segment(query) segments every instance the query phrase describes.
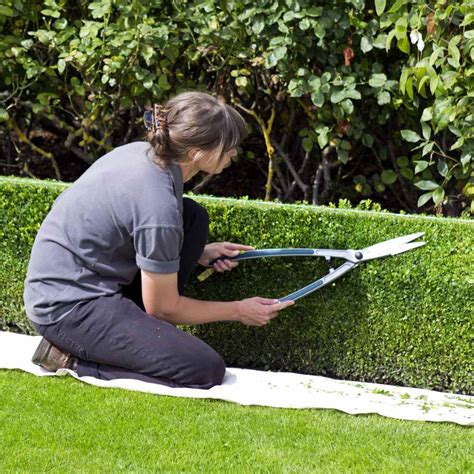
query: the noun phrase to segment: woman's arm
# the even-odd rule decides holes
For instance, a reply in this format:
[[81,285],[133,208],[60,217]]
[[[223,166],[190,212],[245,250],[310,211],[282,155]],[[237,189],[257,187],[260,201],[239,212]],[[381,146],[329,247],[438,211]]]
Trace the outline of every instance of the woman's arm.
[[280,303],[276,300],[256,297],[240,301],[226,302],[220,302],[202,301],[180,296],[177,290],[177,273],[169,274],[160,274],[148,272],[141,270],[142,280],[142,297],[146,312],[158,318],[174,324],[199,324],[220,321],[238,321],[244,324],[262,326],[275,317],[280,310],[290,306],[293,302]]

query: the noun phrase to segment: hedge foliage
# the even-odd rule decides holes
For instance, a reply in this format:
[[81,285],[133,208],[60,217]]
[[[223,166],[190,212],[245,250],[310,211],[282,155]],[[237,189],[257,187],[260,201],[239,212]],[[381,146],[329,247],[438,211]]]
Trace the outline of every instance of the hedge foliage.
[[223,95],[248,118],[253,127],[254,135],[247,143],[244,156],[256,161],[267,177],[266,189],[255,192],[284,201],[304,200],[316,204],[334,202],[342,197],[355,201],[369,197],[386,208],[441,213],[452,215],[474,212],[473,152],[474,148],[474,115],[472,106],[474,90],[474,0],[367,0],[291,0],[177,1],[107,0],[95,1],[45,0],[4,0],[0,8],[0,118],[7,123],[10,137],[5,143],[5,154],[20,150],[18,159],[24,173],[29,173],[30,152],[46,161],[61,180],[57,156],[74,154],[89,164],[109,149],[142,134],[139,121],[143,107],[153,101],[162,101],[181,90],[203,88]]
[[[240,242],[260,248],[293,247],[357,249],[394,237],[421,231],[425,232],[426,246],[401,255],[377,260],[361,265],[334,283],[300,300],[265,327],[256,328],[230,323],[218,323],[186,328],[219,350],[228,365],[329,375],[344,378],[472,393],[474,387],[472,374],[474,317],[474,222],[465,220],[394,215],[389,213],[331,209],[323,207],[273,204],[252,201],[192,196],[209,210],[211,223],[210,240]],[[23,284],[31,246],[38,229],[54,200],[68,184],[22,179],[0,178],[0,326],[29,333],[34,332],[24,313],[22,301]],[[325,274],[328,270],[324,259],[298,258],[274,258],[243,262],[232,272],[214,275],[201,284],[194,277],[187,295],[201,299],[229,301],[254,296],[281,297]]]

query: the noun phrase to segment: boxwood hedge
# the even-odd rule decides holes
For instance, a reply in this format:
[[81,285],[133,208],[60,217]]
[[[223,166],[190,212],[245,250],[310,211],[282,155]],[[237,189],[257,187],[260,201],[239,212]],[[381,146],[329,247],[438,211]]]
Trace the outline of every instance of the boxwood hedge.
[[[217,323],[185,328],[210,344],[222,354],[228,365],[272,370],[293,371],[367,381],[413,386],[473,394],[472,363],[473,359],[474,309],[474,223],[467,220],[397,215],[388,213],[333,209],[313,206],[287,205],[193,195],[210,213],[210,240],[242,242],[260,248],[286,247],[337,248],[361,248],[396,236],[423,231],[428,245],[407,253],[363,264],[334,283],[299,301],[262,329],[232,323]],[[38,228],[56,197],[69,185],[64,183],[16,178],[0,178],[0,326],[2,330],[17,330],[27,333],[35,332],[24,313],[22,298],[23,284],[31,246]],[[254,296],[281,297],[327,273],[327,264],[323,259],[301,258],[280,258],[242,262],[234,271],[213,276],[203,282],[194,277],[187,291],[189,296],[209,300],[233,300]]]

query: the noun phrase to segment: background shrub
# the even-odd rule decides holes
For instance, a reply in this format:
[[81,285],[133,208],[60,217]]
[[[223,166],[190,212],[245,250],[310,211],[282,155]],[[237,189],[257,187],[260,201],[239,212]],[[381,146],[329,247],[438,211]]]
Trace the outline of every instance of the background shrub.
[[[465,393],[473,393],[472,363],[473,351],[474,266],[472,256],[474,240],[474,223],[467,220],[395,215],[387,213],[268,203],[232,199],[192,196],[209,210],[211,223],[210,240],[240,242],[260,248],[289,247],[332,248],[362,248],[387,239],[423,230],[428,245],[402,255],[380,259],[361,265],[334,283],[300,300],[263,328],[247,327],[237,323],[217,323],[185,328],[203,339],[221,353],[229,366],[320,374],[349,379],[414,386]],[[0,178],[0,329],[34,333],[22,307],[23,284],[32,243],[39,227],[54,200],[68,185],[53,182]],[[282,297],[327,273],[328,269],[324,259],[300,258],[276,258],[243,262],[232,272],[214,275],[201,284],[194,277],[186,295],[200,299],[230,301],[258,295],[264,297]]]
[[[289,202],[302,201],[319,204],[345,198],[355,203],[368,197],[389,209],[457,215],[473,213],[473,89],[474,1],[365,0],[317,1],[276,0],[217,2],[206,0],[145,2],[141,0],[58,1],[5,0],[0,7],[0,119],[5,125],[0,134],[5,156],[3,172],[74,179],[94,160],[113,147],[142,136],[140,118],[145,106],[154,100],[159,102],[182,90],[202,88],[224,96],[245,115],[254,130],[241,154],[246,180],[228,171],[216,185],[193,182],[199,188],[219,194],[246,195]],[[74,161],[74,174],[69,168]]]

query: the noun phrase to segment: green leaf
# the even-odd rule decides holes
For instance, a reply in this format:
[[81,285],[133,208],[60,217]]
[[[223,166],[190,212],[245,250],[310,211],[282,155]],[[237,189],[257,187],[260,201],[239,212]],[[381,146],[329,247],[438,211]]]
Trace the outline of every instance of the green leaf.
[[57,65],[58,71],[61,75],[64,71],[66,66],[66,61],[63,59],[59,59]]
[[430,121],[432,118],[432,107],[428,107],[423,110],[423,111],[421,119],[422,122]]
[[433,191],[433,195],[432,197],[435,204],[438,205],[443,201],[445,194],[445,192],[443,188],[439,187]]
[[289,33],[289,29],[286,25],[285,23],[279,22],[278,25],[278,30],[283,33],[285,34]]
[[408,96],[412,101],[414,96],[413,93],[413,77],[409,77],[407,80],[406,85],[406,92]]
[[252,31],[253,31],[255,35],[259,35],[261,33],[265,26],[265,22],[259,15],[254,22],[252,26]]
[[320,90],[321,84],[321,80],[319,77],[315,76],[310,76],[310,78],[308,81],[308,83],[312,89],[313,92],[317,92]]
[[36,35],[38,39],[42,44],[47,45],[50,43],[50,36],[48,31],[44,30],[38,30],[36,33]]
[[265,67],[268,69],[274,67],[277,63],[278,61],[273,52],[272,52],[266,56],[265,61]]
[[448,166],[444,160],[440,159],[437,164],[437,169],[441,176],[446,177],[449,171]]
[[410,69],[406,68],[405,67],[402,71],[400,78],[399,85],[399,89],[402,94],[405,94],[405,89],[407,80],[409,75]]
[[396,159],[396,161],[397,165],[402,168],[405,167],[407,167],[409,165],[409,161],[407,157],[405,156],[401,156]]
[[325,98],[324,94],[320,91],[316,92],[318,93],[312,93],[311,95],[311,99],[314,105],[318,107],[320,107],[324,104]]
[[365,133],[362,136],[362,143],[369,148],[373,146],[374,140],[373,136],[369,134]]
[[349,160],[349,155],[348,151],[341,148],[338,148],[337,151],[337,155],[340,162],[341,160],[341,163],[346,164]]
[[349,150],[348,151],[352,149],[352,146],[350,142],[346,140],[342,140],[340,144],[340,147],[345,150]]
[[309,137],[305,137],[302,142],[303,148],[305,151],[309,153],[313,148],[313,142]]
[[421,141],[421,137],[415,132],[410,130],[404,129],[406,130],[401,130],[401,135],[404,140],[411,143],[416,143],[420,141]]
[[414,173],[413,173],[412,169],[408,168],[409,167],[405,167],[400,169],[400,171],[403,177],[411,181],[412,180],[413,180]]
[[428,141],[430,139],[431,135],[431,129],[426,123],[422,122],[421,121],[422,132],[423,138]]
[[237,77],[235,82],[238,87],[246,87],[248,83],[248,79],[247,78],[243,76],[238,76],[240,77]]
[[59,30],[64,30],[66,27],[68,23],[67,19],[63,18],[58,18],[54,23],[54,27]]
[[466,150],[462,152],[461,157],[461,164],[465,167],[467,168],[468,165],[472,158],[472,157],[471,153]]
[[384,86],[387,80],[387,76],[385,74],[381,73],[379,74],[372,74],[371,78],[369,80],[369,84],[370,86],[375,88],[379,88]]
[[385,105],[390,103],[391,99],[390,93],[386,91],[381,91],[378,95],[377,97],[377,101],[379,105]]
[[455,65],[451,64],[455,67],[459,67],[460,57],[460,52],[454,41],[454,38],[449,42],[448,49],[449,54],[453,60],[454,64]]
[[388,35],[387,35],[385,48],[387,52],[389,51],[391,47],[391,43],[396,34],[396,30],[394,28],[393,31],[392,29]]
[[[463,22],[458,26],[462,27],[467,26],[473,23],[474,23],[474,13],[467,13],[464,18]],[[466,7],[467,9],[467,6]]]
[[402,6],[406,4],[408,0],[397,0],[391,8],[390,7],[389,13],[394,13],[398,11]]
[[53,10],[49,9],[45,9],[41,11],[42,14],[46,16],[50,16],[55,18],[59,18],[60,16],[60,12],[58,11]]
[[418,200],[417,205],[419,207],[421,207],[429,201],[432,197],[432,192],[428,192],[421,195]]
[[345,99],[346,97],[346,91],[344,90],[337,90],[331,94],[330,101],[333,103],[338,103]]
[[274,54],[277,60],[279,60],[286,56],[287,51],[287,47],[285,46],[281,46],[273,50],[273,54]]
[[361,94],[358,90],[354,89],[348,89],[350,90],[345,90],[345,97],[357,100],[359,100],[362,98]]
[[90,3],[88,7],[91,11],[92,17],[96,19],[103,18],[106,14],[110,13],[111,7],[111,1],[109,0],[103,0],[99,1]]
[[434,76],[430,78],[430,93],[434,95],[438,87],[440,81],[438,76]]
[[459,148],[464,145],[464,137],[460,136],[456,141],[450,148],[450,150],[454,150]]
[[387,41],[387,35],[385,34],[380,34],[374,39],[373,44],[373,46],[378,49],[385,49]]
[[375,0],[375,7],[377,15],[380,16],[382,15],[385,9],[386,5],[386,0]]
[[371,40],[368,37],[364,36],[363,36],[361,40],[361,44],[360,44],[362,52],[366,53],[371,51],[373,49],[373,45]]
[[304,31],[308,29],[311,25],[311,21],[307,18],[303,18],[299,23],[299,28]]
[[381,174],[381,180],[383,184],[389,185],[394,184],[397,179],[397,174],[392,170],[384,170]]
[[161,74],[159,78],[158,83],[159,88],[164,91],[171,89],[171,85],[169,83],[166,75],[165,74]]
[[405,52],[403,53],[409,54],[410,52],[410,44],[407,36],[406,36],[397,41],[397,45],[400,51]]
[[420,189],[428,191],[429,190],[433,190],[439,187],[439,185],[435,182],[426,180],[422,180],[416,183],[414,185]]
[[352,114],[354,110],[354,106],[352,100],[348,99],[344,99],[340,104],[341,107],[347,115],[351,115]]
[[[291,97],[299,97],[304,94],[303,83],[304,82],[300,79],[292,79],[288,85],[288,91]],[[238,75],[238,71],[236,71],[237,76]]]
[[9,115],[7,110],[5,108],[1,108],[0,106],[0,122],[3,122],[8,120],[9,119]]
[[311,7],[307,10],[307,14],[310,16],[315,17],[320,17],[322,14],[324,10],[323,7]]
[[416,164],[415,169],[415,174],[417,174],[425,170],[430,164],[428,161],[420,160],[419,161],[415,161]]
[[[0,5],[0,15],[9,16],[7,17],[12,17],[15,15],[13,10],[9,7],[4,5]],[[3,27],[3,22],[2,25]]]
[[433,148],[434,144],[434,142],[429,142],[423,146],[422,152],[422,156],[424,156],[431,152]]
[[329,130],[328,127],[325,127],[319,131],[318,132],[318,144],[322,150],[329,142],[328,134]]

